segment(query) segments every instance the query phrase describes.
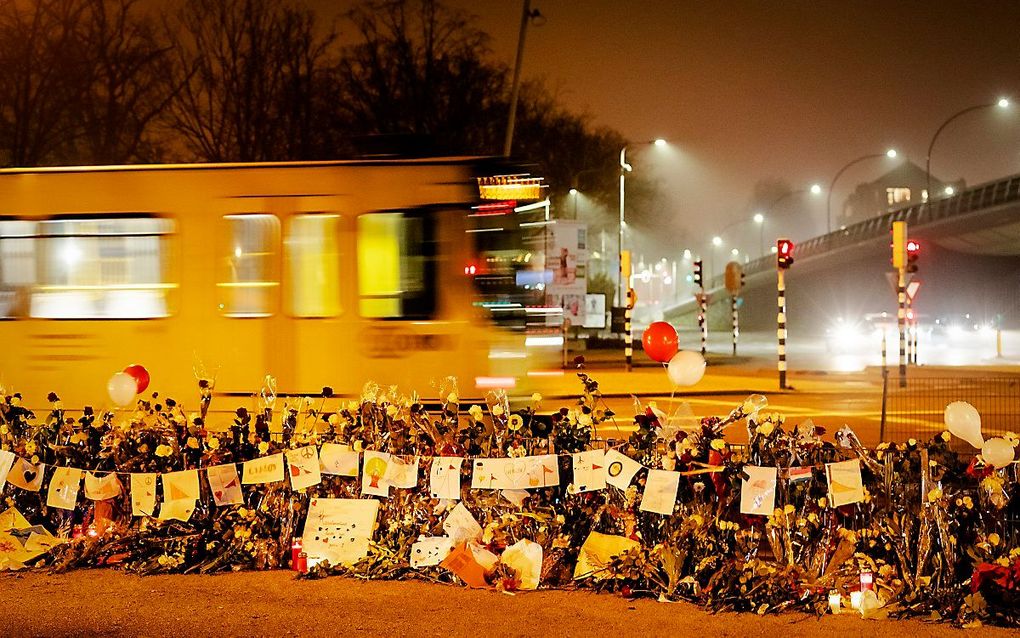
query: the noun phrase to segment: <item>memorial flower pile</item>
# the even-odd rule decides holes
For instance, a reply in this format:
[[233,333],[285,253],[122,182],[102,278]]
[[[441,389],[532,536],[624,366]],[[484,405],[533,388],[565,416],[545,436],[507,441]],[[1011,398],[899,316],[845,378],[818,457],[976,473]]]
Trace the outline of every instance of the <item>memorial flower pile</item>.
[[[755,394],[728,413],[682,428],[656,405],[639,406],[628,436],[602,401],[597,381],[580,369],[580,397],[557,411],[536,394],[522,404],[497,391],[476,404],[463,404],[452,378],[439,383],[440,405],[429,408],[415,395],[368,383],[358,399],[340,399],[327,387],[316,397],[279,399],[272,379],[225,423],[209,423],[214,381],[201,378],[194,412],[172,398],[149,394],[127,410],[69,412],[54,393],[47,414],[35,416],[16,393],[5,393],[0,403],[0,568],[116,568],[143,574],[291,568],[307,579],[339,574],[365,578],[416,579],[511,591],[548,587],[588,588],[618,595],[694,601],[711,609],[771,613],[794,608],[815,613],[859,613],[870,617],[912,615],[964,624],[1020,624],[1020,497],[1016,463],[994,465],[981,455],[955,453],[951,434],[866,449],[848,427],[831,432],[809,420],[794,424],[768,409],[767,399]],[[736,427],[747,431],[746,447],[727,442]],[[1002,437],[1015,447],[1016,435]]]

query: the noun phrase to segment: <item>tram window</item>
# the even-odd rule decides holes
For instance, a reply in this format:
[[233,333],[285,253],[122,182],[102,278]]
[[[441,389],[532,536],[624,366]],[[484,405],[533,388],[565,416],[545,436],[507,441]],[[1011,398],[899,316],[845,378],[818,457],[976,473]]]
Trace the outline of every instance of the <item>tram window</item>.
[[320,214],[303,214],[294,216],[289,223],[289,231],[286,241],[286,249],[288,268],[288,310],[294,317],[332,317],[340,314],[340,293],[339,286],[340,264],[339,235],[340,219],[338,215]]
[[36,225],[34,221],[20,220],[0,220],[0,318],[27,317],[30,291],[36,282],[36,268],[35,245]]
[[40,251],[38,281],[31,295],[30,315],[38,318],[79,319],[157,318],[169,316],[168,293],[177,286],[168,282],[169,242],[174,230],[173,220],[154,217],[91,217],[45,220],[38,223],[38,238]]
[[427,318],[433,315],[435,308],[434,256],[435,252],[433,216],[426,214],[374,213],[359,216],[357,220],[359,305],[361,315],[370,318]]
[[219,308],[224,315],[230,317],[265,317],[273,314],[279,282],[277,256],[280,232],[279,218],[269,214],[237,214],[224,217],[228,227],[226,235],[229,242],[219,285]]

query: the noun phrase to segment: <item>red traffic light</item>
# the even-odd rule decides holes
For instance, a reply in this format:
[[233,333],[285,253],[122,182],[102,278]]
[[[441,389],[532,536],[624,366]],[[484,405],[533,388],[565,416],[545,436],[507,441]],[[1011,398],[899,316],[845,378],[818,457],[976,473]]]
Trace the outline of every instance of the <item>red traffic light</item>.
[[917,254],[920,250],[920,244],[915,240],[908,240],[906,247],[908,254]]
[[777,264],[780,269],[786,269],[790,267],[794,261],[792,255],[794,248],[794,244],[791,240],[785,239],[779,239],[777,242]]

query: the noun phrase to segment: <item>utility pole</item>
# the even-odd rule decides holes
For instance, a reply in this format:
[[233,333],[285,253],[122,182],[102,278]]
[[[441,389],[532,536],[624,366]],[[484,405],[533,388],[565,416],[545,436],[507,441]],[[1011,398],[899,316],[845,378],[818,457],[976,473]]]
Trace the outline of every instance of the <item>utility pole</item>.
[[778,356],[777,367],[780,389],[787,389],[787,364],[786,355],[787,333],[785,272],[793,263],[792,253],[794,246],[793,242],[787,239],[778,239],[777,244],[777,351]]
[[892,228],[893,237],[892,261],[897,273],[897,319],[899,335],[899,387],[906,387],[906,369],[907,365],[906,344],[906,272],[907,260],[906,256],[907,228],[906,222],[895,221]]

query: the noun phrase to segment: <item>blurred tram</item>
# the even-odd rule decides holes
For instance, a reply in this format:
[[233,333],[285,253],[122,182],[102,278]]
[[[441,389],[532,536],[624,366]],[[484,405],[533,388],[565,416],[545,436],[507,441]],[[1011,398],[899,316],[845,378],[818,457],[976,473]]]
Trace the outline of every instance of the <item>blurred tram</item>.
[[152,376],[152,389],[190,403],[197,393],[196,377],[214,378],[216,394],[247,396],[259,391],[267,373],[276,379],[278,393],[316,395],[327,385],[339,395],[358,396],[367,380],[438,399],[442,379],[456,376],[462,398],[477,398],[495,386],[530,394],[533,376],[557,367],[561,343],[556,321],[542,307],[541,275],[533,276],[527,235],[547,222],[548,208],[540,178],[510,174],[498,161],[472,158],[406,160],[0,169],[0,385],[22,392],[32,407],[43,407],[47,393],[55,390],[69,407],[105,404],[107,379],[130,363],[144,364]]

